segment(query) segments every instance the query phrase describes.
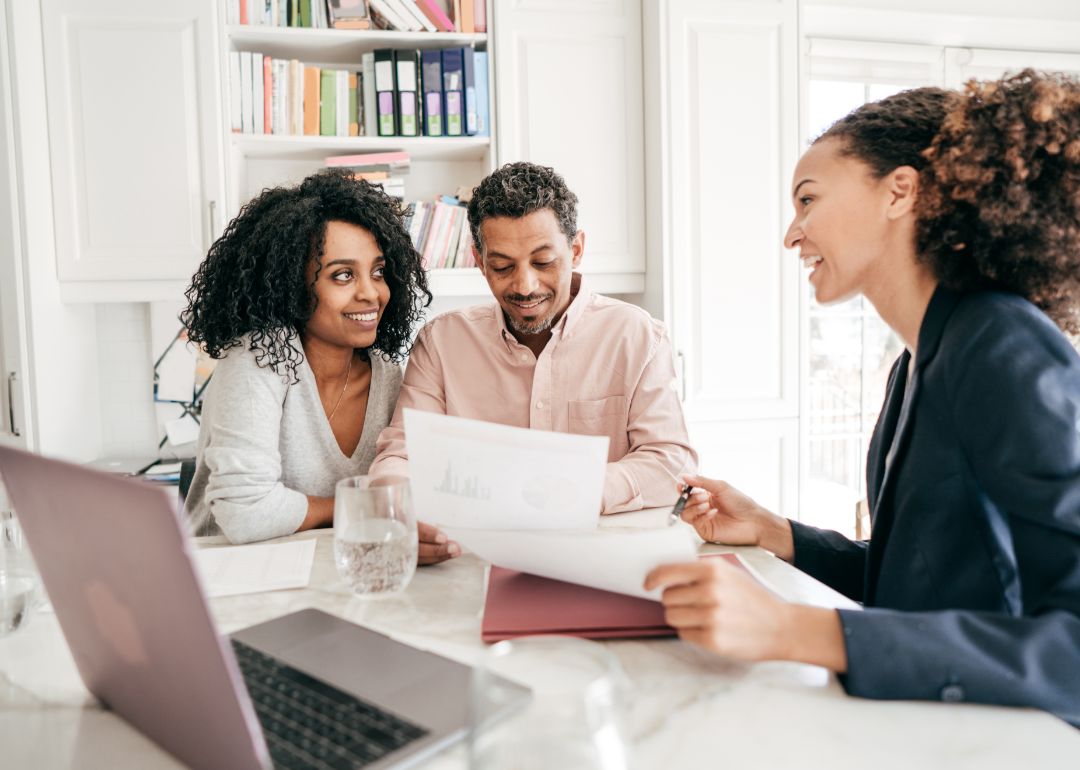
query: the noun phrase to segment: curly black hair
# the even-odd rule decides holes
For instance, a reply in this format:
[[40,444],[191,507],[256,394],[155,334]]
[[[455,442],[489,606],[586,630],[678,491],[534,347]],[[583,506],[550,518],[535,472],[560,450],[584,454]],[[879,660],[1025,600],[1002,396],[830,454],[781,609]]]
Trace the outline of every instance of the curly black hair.
[[[294,381],[297,367],[304,359],[292,342],[304,329],[319,302],[314,283],[321,270],[327,224],[332,220],[356,225],[372,233],[386,260],[384,276],[390,290],[390,300],[382,314],[373,346],[361,353],[366,357],[375,350],[388,360],[401,361],[409,350],[412,328],[432,300],[422,262],[403,224],[406,213],[400,201],[347,171],[332,170],[310,176],[297,186],[269,188],[245,205],[211,248],[185,293],[189,305],[179,316],[192,340],[202,344],[212,358],[221,358],[228,350],[240,346],[248,334],[250,349],[257,353],[257,362]],[[305,281],[305,271],[313,259],[317,270],[311,285]]]
[[483,257],[484,249],[481,226],[485,219],[499,217],[521,218],[536,211],[548,209],[553,212],[568,242],[572,242],[577,232],[577,196],[567,188],[564,178],[551,168],[525,162],[517,162],[504,165],[488,176],[473,190],[467,211],[474,243],[479,254]]
[[993,289],[1016,293],[1041,308],[1067,335],[1080,333],[1080,81],[1071,76],[1026,71],[989,82],[969,81],[963,94],[934,88],[913,89],[860,107],[829,128],[815,143],[832,138],[842,139],[841,153],[860,159],[878,179],[900,166],[911,166],[920,172],[920,192],[916,207],[918,256],[944,286],[962,292]]

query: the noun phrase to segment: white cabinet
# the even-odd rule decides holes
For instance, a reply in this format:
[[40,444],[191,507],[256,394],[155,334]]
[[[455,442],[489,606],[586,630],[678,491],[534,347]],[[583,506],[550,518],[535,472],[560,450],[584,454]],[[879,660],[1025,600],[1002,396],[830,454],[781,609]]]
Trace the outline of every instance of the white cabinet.
[[220,226],[213,213],[224,199],[214,7],[212,0],[173,0],[151,4],[140,0],[41,0],[58,273],[62,291],[74,300],[88,301],[109,294],[114,285],[137,281],[146,299],[154,298],[151,283],[166,281],[171,288],[187,283]]
[[580,199],[578,226],[586,232],[586,250],[582,268],[596,290],[596,280],[604,280],[609,292],[641,292],[645,289],[644,166],[641,13],[641,0],[504,0],[495,4],[495,29],[500,51],[497,74],[500,133],[500,162],[527,161],[554,167]]
[[650,225],[662,228],[661,246],[668,269],[667,308],[675,350],[681,355],[685,412],[693,441],[702,453],[702,472],[738,485],[791,516],[797,515],[799,470],[798,463],[800,269],[796,255],[782,248],[782,238],[792,212],[786,193],[798,155],[797,0],[724,2],[699,0],[653,0],[646,5],[647,62],[645,71],[652,74],[646,111],[657,111],[659,141],[649,143],[649,169],[659,169],[659,179],[650,180]]

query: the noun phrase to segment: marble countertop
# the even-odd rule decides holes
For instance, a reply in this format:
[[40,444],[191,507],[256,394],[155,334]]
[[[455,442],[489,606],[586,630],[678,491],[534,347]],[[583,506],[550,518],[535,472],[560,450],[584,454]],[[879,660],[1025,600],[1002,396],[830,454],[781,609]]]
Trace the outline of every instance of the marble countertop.
[[[636,770],[691,767],[820,768],[965,768],[1066,767],[1080,762],[1080,732],[1040,711],[962,704],[873,701],[847,697],[834,676],[817,667],[781,662],[746,664],[729,661],[671,638],[603,642],[619,659],[631,683],[628,714]],[[111,712],[103,710],[83,686],[54,614],[38,614],[22,631],[0,640],[0,767],[42,770],[114,768],[166,769],[182,766]],[[440,565],[421,568],[407,590],[396,598],[374,602],[357,599],[337,577],[333,559],[331,530],[318,530],[284,539],[317,539],[316,556],[308,588],[214,599],[209,603],[224,634],[306,607],[317,607],[420,648],[472,665],[486,647],[479,639],[486,563],[470,553]],[[846,599],[763,550],[701,544],[702,553],[737,551],[787,600],[837,607]],[[667,509],[604,517],[601,531],[614,532],[663,526]],[[464,745],[458,745],[420,766],[425,770],[459,770],[466,765]]]

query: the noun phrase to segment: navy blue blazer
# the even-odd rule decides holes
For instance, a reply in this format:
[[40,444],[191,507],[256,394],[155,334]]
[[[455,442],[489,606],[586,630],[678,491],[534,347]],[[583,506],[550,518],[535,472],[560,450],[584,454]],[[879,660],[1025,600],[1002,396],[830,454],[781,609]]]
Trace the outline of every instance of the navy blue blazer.
[[994,292],[959,294],[938,287],[920,328],[914,371],[908,382],[909,352],[905,351],[892,368],[884,406],[868,452],[867,483],[872,526],[870,543],[852,541],[835,532],[792,523],[796,566],[866,606],[865,611],[840,611],[848,657],[848,673],[840,678],[848,694],[869,698],[962,701],[1040,708],[1080,727],[1080,357],[1049,317],[1018,295]]

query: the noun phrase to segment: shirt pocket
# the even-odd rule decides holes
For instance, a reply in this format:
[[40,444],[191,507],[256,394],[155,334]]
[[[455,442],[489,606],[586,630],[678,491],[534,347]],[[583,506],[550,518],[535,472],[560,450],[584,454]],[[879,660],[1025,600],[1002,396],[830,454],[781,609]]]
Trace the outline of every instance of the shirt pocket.
[[624,396],[612,396],[604,399],[585,401],[569,401],[568,406],[568,432],[573,434],[609,437],[608,462],[617,462],[629,452],[629,441],[627,427],[629,399]]

